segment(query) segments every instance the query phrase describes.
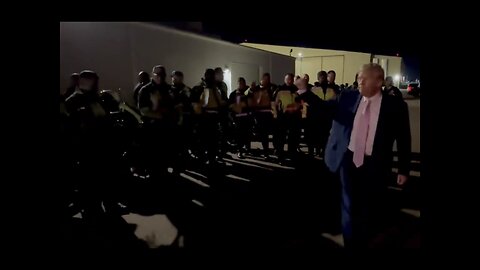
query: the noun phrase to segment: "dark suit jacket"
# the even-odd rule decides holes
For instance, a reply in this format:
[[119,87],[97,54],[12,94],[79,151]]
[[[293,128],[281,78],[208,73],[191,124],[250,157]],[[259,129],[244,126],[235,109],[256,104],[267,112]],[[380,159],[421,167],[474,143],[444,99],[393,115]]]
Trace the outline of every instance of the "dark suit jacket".
[[[382,100],[374,142],[372,153],[372,159],[378,169],[386,173],[391,173],[393,162],[393,144],[396,139],[399,164],[399,174],[408,175],[410,165],[411,143],[410,125],[409,121],[408,108],[406,102],[388,94],[384,94]],[[358,90],[345,90],[340,96],[338,103],[326,149],[325,162],[329,169],[333,172],[337,172],[342,163],[349,144],[355,115],[362,96],[360,94]]]

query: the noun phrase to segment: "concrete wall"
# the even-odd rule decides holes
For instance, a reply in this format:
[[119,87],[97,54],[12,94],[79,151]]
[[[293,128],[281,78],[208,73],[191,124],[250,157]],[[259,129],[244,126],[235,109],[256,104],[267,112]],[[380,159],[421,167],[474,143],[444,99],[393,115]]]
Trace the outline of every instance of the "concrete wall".
[[[130,104],[133,100],[133,90],[138,72],[144,70],[150,73],[153,66],[158,64],[165,65],[168,75],[174,70],[182,70],[185,76],[185,83],[190,86],[197,84],[203,76],[206,68],[214,68],[218,66],[230,69],[230,74],[225,74],[232,82],[228,90],[236,89],[237,76],[245,76],[248,82],[259,81],[261,72],[271,72],[273,82],[283,81],[284,73],[293,72],[295,65],[295,58],[246,47],[192,33],[177,30],[153,24],[130,22],[61,22],[60,27],[60,91],[62,92],[67,86],[70,74],[86,69],[94,70],[99,73],[101,89],[121,89],[122,98]],[[252,73],[252,69],[257,71]]]
[[403,75],[402,64],[402,58],[400,57],[392,56],[378,55],[374,55],[375,58],[384,59],[388,60],[387,61],[387,68],[385,77],[386,76],[390,76],[395,77],[393,76],[398,75],[402,76]]
[[[295,74],[309,74],[311,82],[316,81],[316,75],[318,71],[323,70],[328,71],[331,69],[335,70],[337,74],[336,80],[337,84],[347,83],[352,84],[358,71],[363,64],[370,63],[370,53],[364,53],[336,50],[332,50],[307,48],[282,46],[250,43],[241,43],[241,45],[286,55],[290,54],[292,48],[291,56],[296,57],[295,68]],[[378,55],[374,55],[380,59],[387,59],[387,76],[402,75],[401,65],[402,61],[401,57]]]

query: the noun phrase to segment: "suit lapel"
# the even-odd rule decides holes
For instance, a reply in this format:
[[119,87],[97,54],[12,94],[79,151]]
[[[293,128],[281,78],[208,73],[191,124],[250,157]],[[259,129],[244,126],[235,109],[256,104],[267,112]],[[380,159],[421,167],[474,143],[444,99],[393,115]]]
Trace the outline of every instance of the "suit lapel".
[[385,131],[385,120],[388,108],[389,108],[388,99],[383,95],[379,114],[377,124],[374,141],[372,152],[378,147],[378,144],[380,140],[381,137],[382,139]]
[[347,125],[346,125],[350,131],[350,133],[353,128],[354,121],[356,113],[356,112],[360,103],[362,96],[359,92],[360,91],[357,91],[350,94],[351,96],[349,101],[348,102],[347,108],[349,108],[345,111],[348,112],[348,116],[346,120]]
[[352,110],[352,111],[354,114],[355,115],[361,100],[362,96],[359,92],[360,91],[357,91],[356,96],[356,102],[355,102],[353,107]]

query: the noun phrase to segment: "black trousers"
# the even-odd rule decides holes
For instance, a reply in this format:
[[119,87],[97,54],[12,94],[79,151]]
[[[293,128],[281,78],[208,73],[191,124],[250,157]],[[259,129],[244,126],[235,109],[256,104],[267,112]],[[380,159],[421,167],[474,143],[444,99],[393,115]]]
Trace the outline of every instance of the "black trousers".
[[304,132],[304,136],[305,142],[307,145],[309,154],[313,155],[314,154],[314,150],[317,149],[317,154],[319,154],[319,149],[321,148],[321,144],[323,141],[321,137],[322,135],[322,128],[321,123],[319,123],[318,119],[306,118],[307,119],[302,119],[302,121]]
[[242,152],[244,147],[248,147],[250,144],[251,139],[252,119],[250,115],[244,115],[242,116],[233,116],[234,120],[235,128],[234,127],[235,133],[235,138],[237,146],[237,151]]
[[188,113],[190,114],[184,114],[183,117],[183,121],[181,125],[179,127],[179,137],[182,143],[181,143],[183,148],[185,152],[189,149],[192,149],[194,144],[194,124],[193,119],[194,121],[192,114]]
[[142,160],[148,167],[153,169],[158,168],[162,168],[170,166],[174,166],[177,161],[178,145],[179,147],[180,141],[178,135],[178,127],[175,122],[164,120],[155,120],[149,119],[144,122],[141,133],[141,145],[143,156]]
[[289,154],[294,154],[299,146],[301,129],[301,115],[298,113],[286,113],[282,114],[279,114],[276,120],[276,131],[274,137],[274,145],[279,155],[279,158],[283,158],[283,151],[285,143],[289,144],[288,145],[288,150]]
[[201,148],[207,152],[207,159],[213,162],[218,154],[219,150],[220,128],[220,117],[218,113],[210,113],[204,112],[200,118],[199,128]]
[[340,175],[342,186],[342,199],[341,203],[342,211],[342,229],[346,248],[359,248],[368,247],[370,240],[378,233],[384,229],[389,223],[394,212],[389,203],[387,193],[388,182],[391,175],[391,168],[386,168],[372,158],[365,155],[364,164],[358,168],[353,163],[353,153],[348,149],[340,169]]
[[318,129],[319,134],[318,139],[318,147],[323,150],[322,154],[324,157],[326,145],[329,137],[331,128],[332,126],[332,121],[334,120],[328,119],[322,119],[320,122]]
[[267,153],[269,148],[269,135],[272,134],[273,116],[271,112],[269,111],[263,112],[259,111],[254,113],[255,121],[255,128],[258,135],[263,148],[264,152]]

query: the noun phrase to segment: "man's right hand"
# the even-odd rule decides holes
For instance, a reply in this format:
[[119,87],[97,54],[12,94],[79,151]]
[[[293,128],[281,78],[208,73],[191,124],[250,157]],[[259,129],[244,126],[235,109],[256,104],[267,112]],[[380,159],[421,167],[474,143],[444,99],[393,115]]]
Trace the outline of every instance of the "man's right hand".
[[408,176],[400,174],[398,174],[397,179],[397,184],[401,186],[402,186],[407,182],[408,178]]

